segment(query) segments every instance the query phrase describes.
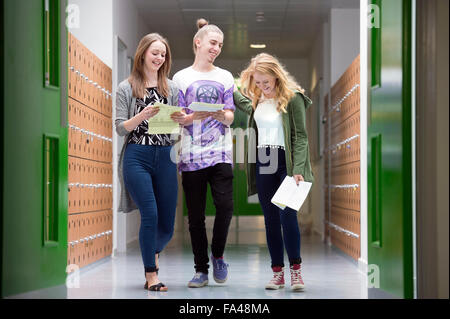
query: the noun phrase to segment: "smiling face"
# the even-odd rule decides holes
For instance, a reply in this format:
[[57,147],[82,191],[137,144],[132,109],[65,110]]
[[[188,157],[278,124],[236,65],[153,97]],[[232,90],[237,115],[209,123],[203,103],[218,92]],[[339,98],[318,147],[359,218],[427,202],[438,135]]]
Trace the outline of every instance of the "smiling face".
[[213,63],[220,54],[222,49],[223,43],[223,37],[221,34],[214,32],[209,32],[202,38],[197,38],[195,41],[197,48],[197,54],[202,57],[206,58],[209,63]]
[[158,72],[158,71],[164,63],[166,58],[166,47],[162,42],[157,40],[152,43],[148,48],[145,54],[144,62],[145,66],[146,69],[152,72]]
[[262,92],[266,98],[271,98],[275,97],[276,93],[276,77],[272,76],[273,75],[266,74],[259,72],[254,72],[253,77],[255,84]]

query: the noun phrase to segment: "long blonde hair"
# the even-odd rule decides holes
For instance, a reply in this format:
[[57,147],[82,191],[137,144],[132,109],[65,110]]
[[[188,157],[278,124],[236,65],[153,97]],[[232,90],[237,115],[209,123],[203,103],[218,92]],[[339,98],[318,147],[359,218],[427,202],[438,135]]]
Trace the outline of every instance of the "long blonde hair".
[[256,86],[253,74],[257,72],[267,75],[274,76],[276,79],[275,88],[276,92],[275,99],[277,99],[277,111],[287,113],[286,108],[290,100],[295,95],[295,91],[300,91],[303,95],[305,91],[285,69],[278,59],[271,55],[266,53],[261,53],[251,59],[249,66],[245,70],[241,72],[241,90],[242,94],[252,100],[252,108],[255,110],[261,98],[262,93],[260,89]]
[[199,18],[196,23],[198,30],[193,39],[193,50],[195,55],[197,51],[197,47],[195,41],[197,39],[203,39],[204,36],[211,32],[214,32],[219,34],[223,37],[225,36],[224,35],[220,28],[215,25],[211,24],[206,20],[203,18]]
[[142,38],[139,43],[135,54],[132,72],[128,79],[133,91],[134,96],[141,99],[145,98],[146,92],[144,65],[145,53],[153,42],[158,41],[162,42],[165,45],[166,49],[165,61],[158,71],[157,82],[157,89],[159,93],[166,97],[169,95],[169,87],[167,79],[171,68],[171,52],[167,40],[158,33],[151,33]]

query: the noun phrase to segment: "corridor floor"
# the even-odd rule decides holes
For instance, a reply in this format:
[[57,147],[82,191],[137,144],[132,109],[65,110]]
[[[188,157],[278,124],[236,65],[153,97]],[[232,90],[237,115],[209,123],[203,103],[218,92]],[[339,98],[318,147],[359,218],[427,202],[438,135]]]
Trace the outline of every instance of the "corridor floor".
[[[145,280],[140,251],[137,242],[129,247],[126,253],[106,258],[82,269],[76,274],[69,277],[65,285],[14,296],[11,298],[21,298],[104,299],[116,298],[123,299],[229,299],[339,299],[367,299],[367,291],[365,283],[365,277],[358,269],[357,263],[334,248],[324,244],[318,235],[303,236],[301,241],[302,273],[306,288],[303,292],[291,292],[290,286],[289,268],[285,269],[286,288],[274,291],[265,290],[264,286],[271,278],[270,259],[265,240],[264,230],[242,230],[238,232],[230,230],[225,256],[225,261],[230,264],[228,281],[224,284],[215,283],[210,270],[209,285],[203,288],[187,288],[187,282],[193,277],[194,271],[189,235],[185,233],[176,232],[174,237],[160,257],[160,268],[159,277],[170,289],[166,292],[149,292],[143,288]],[[288,265],[287,256],[284,264]]]

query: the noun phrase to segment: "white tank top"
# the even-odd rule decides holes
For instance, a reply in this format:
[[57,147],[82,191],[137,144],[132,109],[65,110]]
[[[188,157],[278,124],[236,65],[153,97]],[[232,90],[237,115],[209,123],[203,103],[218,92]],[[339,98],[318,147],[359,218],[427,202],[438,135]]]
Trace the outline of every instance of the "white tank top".
[[259,103],[256,108],[254,115],[258,130],[258,147],[285,147],[284,140],[284,135],[282,121],[282,115],[277,110],[277,104],[275,99],[266,99]]

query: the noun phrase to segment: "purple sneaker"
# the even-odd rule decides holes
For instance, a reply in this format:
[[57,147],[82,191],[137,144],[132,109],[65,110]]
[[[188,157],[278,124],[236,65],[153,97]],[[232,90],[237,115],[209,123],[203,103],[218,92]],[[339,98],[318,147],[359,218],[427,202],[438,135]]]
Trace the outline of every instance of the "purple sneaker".
[[191,281],[188,282],[188,287],[193,288],[198,288],[206,286],[208,283],[208,274],[203,273],[201,272],[197,272],[194,276]]
[[225,263],[223,257],[215,259],[213,255],[211,255],[211,259],[213,264],[213,276],[214,280],[218,283],[223,283],[227,280],[228,272],[227,268],[229,267],[229,264]]

